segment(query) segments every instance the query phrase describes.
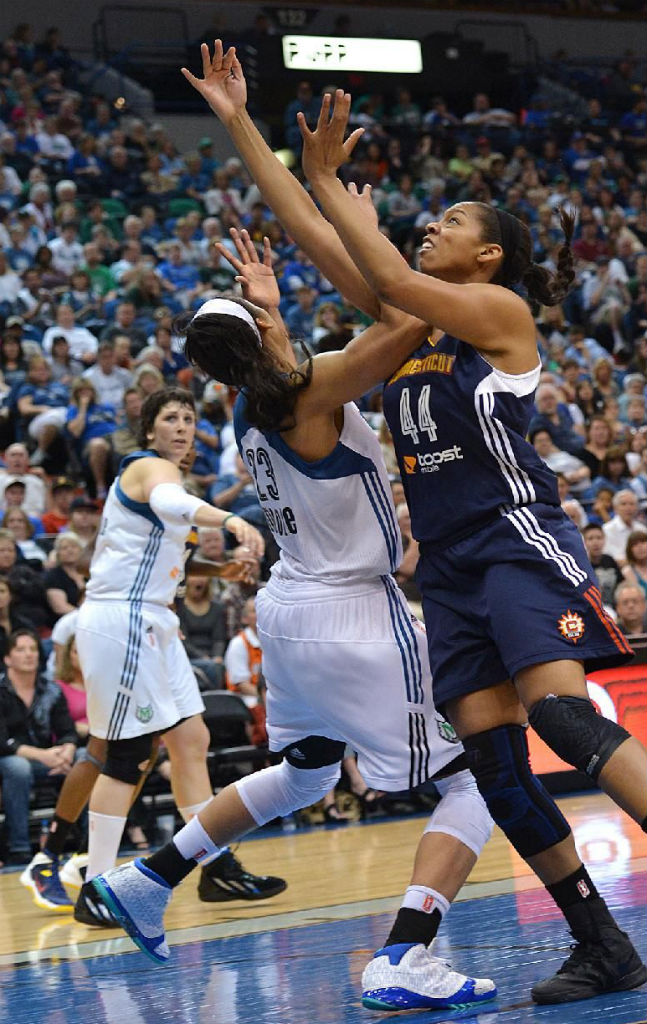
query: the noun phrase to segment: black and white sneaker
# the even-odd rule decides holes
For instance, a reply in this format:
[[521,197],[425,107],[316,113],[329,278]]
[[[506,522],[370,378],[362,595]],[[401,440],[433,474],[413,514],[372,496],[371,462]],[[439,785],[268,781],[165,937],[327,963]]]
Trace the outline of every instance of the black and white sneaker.
[[86,925],[107,928],[120,928],[121,926],[92,884],[88,882],[82,885],[74,909],[74,916],[75,920]]
[[198,889],[199,899],[204,902],[221,902],[237,900],[260,900],[270,898],[284,891],[288,885],[284,879],[273,876],[257,876],[245,870],[240,862],[230,850],[225,850],[222,854],[202,869]]

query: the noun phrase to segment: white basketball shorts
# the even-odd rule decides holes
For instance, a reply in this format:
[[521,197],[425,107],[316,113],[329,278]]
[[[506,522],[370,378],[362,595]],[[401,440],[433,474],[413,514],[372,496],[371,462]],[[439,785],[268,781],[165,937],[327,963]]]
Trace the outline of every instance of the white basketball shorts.
[[412,614],[403,595],[389,576],[372,582],[329,586],[272,579],[257,596],[257,628],[263,654],[263,669],[267,684],[267,726],[271,750],[278,751],[312,734],[346,742],[357,754],[359,770],[369,786],[386,791],[409,789],[431,777],[461,753],[463,749],[451,727],[436,713],[431,694],[431,678],[424,627]]
[[80,608],[76,628],[76,642],[86,687],[88,716],[91,734],[97,737],[115,740],[164,731],[182,719],[203,712],[204,706],[196,679],[179,636],[177,616],[169,609],[159,605],[88,599]]

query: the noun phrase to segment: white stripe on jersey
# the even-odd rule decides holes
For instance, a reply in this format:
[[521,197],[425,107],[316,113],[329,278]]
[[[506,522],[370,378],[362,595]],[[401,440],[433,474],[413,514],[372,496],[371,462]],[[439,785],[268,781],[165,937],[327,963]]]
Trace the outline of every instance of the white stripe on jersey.
[[495,370],[481,381],[475,389],[474,404],[486,446],[495,459],[510,488],[515,504],[527,504],[536,502],[536,493],[531,479],[527,472],[519,466],[505,429],[501,421],[493,415],[496,393],[507,392],[522,397],[531,393],[535,390],[538,380],[540,367],[528,373],[517,376],[502,373]]
[[587,574],[579,567],[571,554],[560,549],[554,537],[542,529],[533,513],[527,508],[517,508],[505,513],[505,516],[519,532],[524,541],[539,550],[545,559],[555,562],[564,576],[576,587],[588,579]]

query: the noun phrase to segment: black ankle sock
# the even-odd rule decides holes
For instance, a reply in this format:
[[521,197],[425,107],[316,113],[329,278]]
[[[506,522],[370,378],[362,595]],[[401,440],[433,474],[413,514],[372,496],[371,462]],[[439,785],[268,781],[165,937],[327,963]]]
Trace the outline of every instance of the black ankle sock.
[[647,816],[642,820],[641,825],[641,827],[642,831],[647,833]]
[[404,943],[422,943],[427,947],[435,937],[442,919],[440,912],[436,908],[430,914],[407,907],[400,907],[390,933],[385,943],[386,946]]
[[66,840],[75,823],[66,820],[55,814],[50,823],[48,833],[43,852],[57,859],[63,853]]
[[599,898],[599,894],[585,867],[581,865],[578,869],[559,882],[545,887],[559,908],[564,912],[567,908],[585,901],[591,902],[595,899]]
[[143,860],[144,865],[165,880],[172,887],[176,886],[197,866],[197,862],[193,859],[188,860],[183,857],[172,840],[155,853]]

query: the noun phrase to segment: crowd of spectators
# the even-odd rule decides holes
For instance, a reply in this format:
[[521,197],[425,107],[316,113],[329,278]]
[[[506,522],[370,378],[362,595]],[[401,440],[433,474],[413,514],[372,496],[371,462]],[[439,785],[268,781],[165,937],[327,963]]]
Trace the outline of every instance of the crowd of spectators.
[[[3,656],[12,652],[10,636],[16,628],[34,628],[46,655],[53,626],[81,602],[103,499],[122,457],[138,447],[136,432],[143,399],[171,381],[193,389],[199,404],[195,462],[185,481],[191,490],[265,528],[269,551],[257,577],[264,579],[276,554],[248,473],[235,448],[230,390],[195,373],[182,354],[173,319],[216,294],[235,289],[233,270],[215,244],[232,245],[227,229],[246,227],[255,243],[269,236],[282,297],[281,310],[293,338],[315,353],[342,348],[365,324],[283,231],[237,158],[222,159],[209,136],[198,139],[192,152],[181,152],[160,124],[147,123],[78,89],[74,63],[54,28],[35,44],[30,26],[20,25],[0,47],[0,452],[0,640]],[[425,102],[402,87],[391,96],[357,95],[352,121],[365,132],[343,174],[347,181],[371,185],[382,228],[414,265],[426,223],[458,199],[493,202],[529,225],[536,262],[553,268],[560,239],[558,212],[565,205],[576,210],[576,283],[562,306],[537,311],[537,340],[544,367],[529,437],[540,455],[557,473],[563,505],[583,533],[606,603],[628,634],[647,629],[647,99],[627,58],[613,72],[618,88],[588,88],[586,117],[568,122],[538,93],[523,111],[493,106],[485,93],[475,95],[471,111],[459,113],[439,95]],[[181,614],[187,649],[205,686],[224,685],[228,643],[244,635],[255,584],[197,581],[189,585]],[[364,397],[362,409],[381,439],[406,550],[398,581],[414,601],[417,549],[377,391]],[[315,121],[322,99],[303,81],[285,112],[285,140],[298,163],[297,109]],[[221,531],[210,531],[200,540],[204,558],[226,557]]]

